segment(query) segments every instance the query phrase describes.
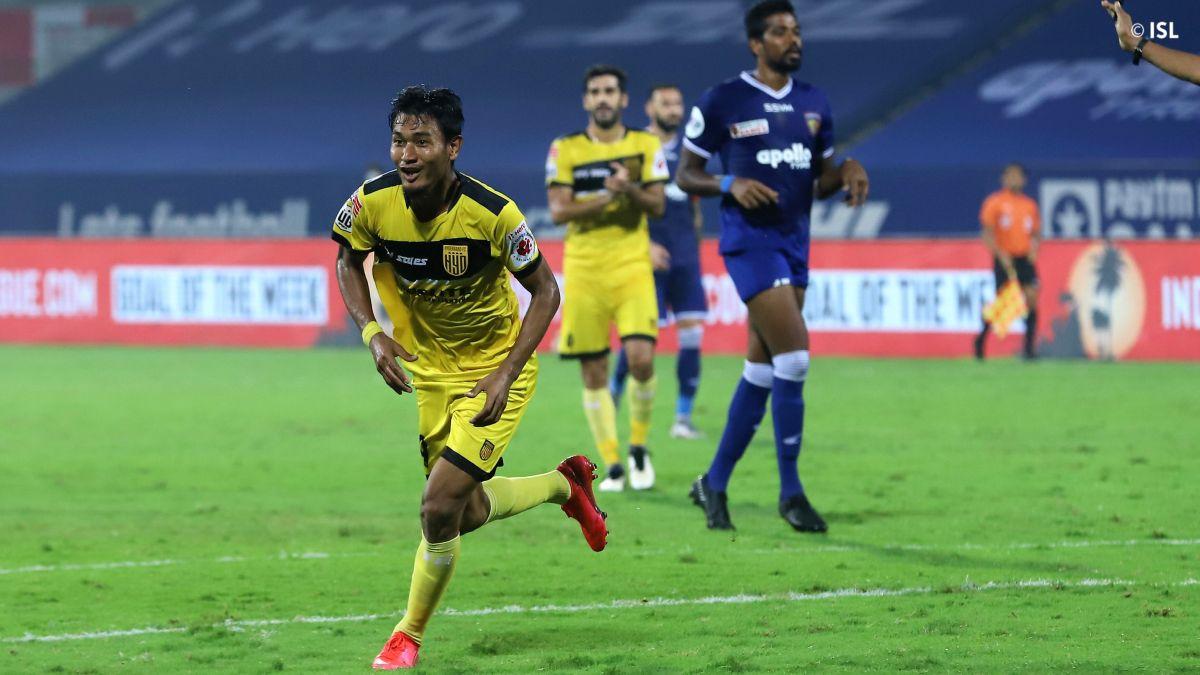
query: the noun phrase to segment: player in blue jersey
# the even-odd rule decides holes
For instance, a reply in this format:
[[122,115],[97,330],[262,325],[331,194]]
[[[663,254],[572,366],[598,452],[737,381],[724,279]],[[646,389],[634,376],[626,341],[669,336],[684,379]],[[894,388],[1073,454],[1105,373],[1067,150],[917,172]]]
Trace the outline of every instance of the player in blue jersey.
[[[807,499],[796,468],[803,428],[804,403],[802,393],[809,366],[809,335],[802,313],[809,268],[809,224],[812,201],[846,190],[849,205],[862,205],[868,193],[868,177],[863,167],[851,158],[839,163],[835,158],[833,124],[828,101],[820,89],[791,77],[801,64],[802,42],[793,6],[785,0],[766,0],[755,5],[745,15],[745,29],[757,67],[708,90],[693,108],[685,128],[684,149],[676,179],[682,189],[699,196],[721,196],[721,255],[749,315],[750,336],[744,372],[731,402],[723,435],[708,471],[692,484],[691,499],[705,510],[709,529],[734,529],[728,514],[726,491],[730,476],[761,421],[769,398],[771,402],[781,487],[779,507],[781,516],[799,532],[824,532],[828,527]],[[710,175],[705,169],[707,160],[719,154],[725,175]]]
[[[663,218],[649,218],[652,258],[654,265],[660,327],[674,318],[679,349],[676,366],[678,385],[675,420],[669,432],[673,438],[695,439],[703,437],[692,422],[692,409],[700,378],[700,351],[707,312],[707,300],[701,279],[699,239],[703,224],[698,199],[686,194],[673,182],[666,186],[666,206]],[[684,113],[682,92],[676,85],[660,84],[651,88],[644,109],[650,122],[646,129],[660,138],[670,173],[674,177],[681,150],[678,132]],[[629,370],[625,354],[622,348],[610,385],[615,402],[620,400]]]

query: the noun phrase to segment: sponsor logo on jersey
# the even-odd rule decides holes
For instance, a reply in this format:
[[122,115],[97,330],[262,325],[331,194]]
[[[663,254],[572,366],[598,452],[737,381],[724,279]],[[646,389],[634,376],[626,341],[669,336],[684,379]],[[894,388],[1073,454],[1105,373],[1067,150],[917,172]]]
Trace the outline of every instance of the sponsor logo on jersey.
[[816,137],[821,127],[822,119],[820,113],[811,112],[805,112],[805,119],[811,134]]
[[698,107],[694,106],[691,111],[688,123],[685,128],[685,133],[688,138],[694,139],[699,137],[704,132],[705,126],[705,121],[703,115]]
[[656,152],[652,166],[652,173],[655,178],[665,178],[669,177],[669,172],[666,157],[661,149]]
[[400,255],[393,256],[398,262],[412,266],[426,266],[428,263],[428,258],[418,258]]
[[766,119],[761,118],[739,122],[730,126],[730,136],[735,139],[764,135],[769,133],[769,125]]
[[811,168],[812,152],[801,143],[793,143],[788,149],[762,149],[755,155],[756,161],[760,164],[769,166],[774,169],[779,167],[780,163],[786,163],[794,170],[805,170]]
[[524,220],[513,232],[507,234],[510,264],[513,269],[520,269],[534,260],[538,254],[537,244],[532,232]]
[[460,276],[466,272],[468,268],[468,247],[464,245],[443,245],[443,262],[446,272],[452,276]]
[[793,106],[789,103],[778,103],[766,102],[763,106],[765,112],[770,113],[775,113],[794,112]]

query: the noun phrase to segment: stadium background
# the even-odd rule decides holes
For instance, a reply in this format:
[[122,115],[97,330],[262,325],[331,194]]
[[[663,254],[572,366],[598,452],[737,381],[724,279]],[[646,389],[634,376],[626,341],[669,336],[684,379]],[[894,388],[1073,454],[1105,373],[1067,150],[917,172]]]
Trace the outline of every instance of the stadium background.
[[[422,658],[433,671],[513,672],[583,670],[598,672],[1194,670],[1200,661],[1200,560],[1196,386],[1200,337],[1200,89],[1127,62],[1095,1],[812,0],[796,2],[806,41],[802,77],[823,86],[832,98],[840,154],[860,158],[872,176],[871,202],[854,212],[831,200],[814,208],[815,268],[807,309],[815,346],[801,471],[832,529],[826,537],[797,537],[777,518],[772,434],[758,433],[730,488],[735,537],[710,532],[683,495],[709,458],[740,368],[745,316],[709,239],[703,254],[710,309],[696,419],[708,441],[670,440],[672,335],[664,335],[652,444],[661,486],[604,500],[614,531],[604,555],[590,555],[556,509],[540,509],[473,535]],[[414,408],[379,383],[337,296],[328,223],[370,164],[387,165],[384,111],[395,90],[413,81],[455,87],[465,98],[464,168],[515,197],[552,260],[562,252],[544,206],[543,167],[549,140],[586,123],[579,102],[581,71],[598,60],[626,67],[632,79],[627,122],[642,125],[641,98],[652,82],[677,82],[690,102],[706,87],[749,66],[736,0],[583,3],[528,0],[377,2],[0,0],[0,372],[0,672],[363,671],[402,606],[418,519]],[[979,308],[993,293],[989,259],[977,239],[979,205],[1010,160],[1026,163],[1044,220],[1041,362],[966,360]],[[540,385],[505,471],[532,474],[587,446],[575,365],[544,357]],[[1180,48],[1200,52],[1200,5],[1193,0],[1145,0],[1129,6],[1139,20],[1173,20]],[[991,351],[1017,351],[1019,334]]]
[[[677,82],[688,99],[748,65],[737,2],[564,3],[470,2],[433,5],[369,2],[314,5],[248,0],[198,3],[20,3],[3,7],[5,104],[0,109],[0,235],[0,340],[288,345],[353,343],[320,244],[278,243],[279,239],[323,238],[332,212],[370,165],[387,166],[383,111],[393,90],[415,81],[454,87],[466,100],[466,147],[458,165],[514,196],[544,242],[562,235],[548,220],[542,178],[548,141],[586,123],[579,106],[580,74],[588,64],[611,60],[631,73],[630,125],[644,124],[641,102],[651,83]],[[993,293],[985,252],[962,242],[977,236],[977,210],[1005,161],[1027,164],[1050,242],[1043,259],[1042,340],[1050,354],[1112,358],[1200,358],[1200,288],[1196,237],[1200,237],[1200,90],[1147,68],[1131,69],[1103,32],[1104,20],[1088,2],[1011,0],[975,6],[944,0],[889,2],[838,1],[798,3],[806,46],[802,77],[821,84],[832,98],[840,153],[862,160],[872,174],[872,202],[858,211],[831,200],[814,208],[814,237],[857,245],[817,243],[809,316],[822,354],[962,355],[979,308]],[[704,264],[712,314],[705,347],[712,353],[740,351],[743,311],[710,245]],[[1200,24],[1197,4],[1178,1],[1155,6],[1179,27]],[[245,290],[235,309],[215,306],[223,282]],[[1102,252],[1058,241],[1111,240]],[[710,199],[705,206],[710,236],[717,220]],[[237,268],[238,278],[214,278],[220,267]],[[280,276],[268,268],[297,267],[300,276]],[[196,243],[236,239],[232,247]],[[194,296],[183,307],[185,280]]]

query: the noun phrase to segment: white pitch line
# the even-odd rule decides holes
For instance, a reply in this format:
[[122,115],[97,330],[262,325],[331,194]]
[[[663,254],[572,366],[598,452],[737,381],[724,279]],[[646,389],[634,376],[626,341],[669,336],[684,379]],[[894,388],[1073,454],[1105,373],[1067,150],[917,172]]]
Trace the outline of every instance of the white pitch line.
[[[864,589],[855,587],[811,593],[790,592],[775,594],[746,594],[692,598],[667,598],[619,599],[601,603],[565,605],[519,605],[461,610],[450,608],[443,609],[437,614],[449,617],[472,617],[502,614],[577,613],[605,610],[622,610],[642,608],[735,604],[756,604],[774,602],[796,602],[851,598],[874,598],[927,595],[944,591],[947,587],[937,588],[924,586],[897,589],[873,588]],[[1200,580],[1190,578],[1179,582],[1143,584],[1137,581],[1100,578],[1086,578],[1078,580],[1033,579],[1011,582],[965,583],[955,588],[957,592],[970,593],[1003,590],[1098,588],[1145,585],[1182,587],[1200,584]],[[364,622],[401,616],[401,612],[336,616],[300,616],[278,619],[232,620],[211,624],[208,628],[234,630],[270,626],[351,622]],[[133,629],[45,635],[31,634],[0,639],[4,643],[57,642],[187,632],[187,627],[151,627]]]
[[[788,547],[745,549],[736,552],[760,555],[783,553],[841,553],[867,551],[874,549],[889,551],[986,550],[1023,550],[1092,548],[1100,547],[1181,546],[1200,546],[1200,539],[1160,539],[1136,540],[1067,541],[1036,543],[1025,542],[984,544],[965,543],[948,545],[930,544],[841,544],[804,547]],[[0,576],[31,573],[149,568],[189,564],[262,562],[276,560],[323,560],[354,557],[377,557],[392,554],[378,551],[334,553],[322,552],[284,552],[273,555],[263,556],[223,556],[213,559],[199,559],[191,560],[171,559],[49,565],[35,565],[0,569]],[[623,552],[635,554],[661,554],[678,552],[659,549],[627,549]]]

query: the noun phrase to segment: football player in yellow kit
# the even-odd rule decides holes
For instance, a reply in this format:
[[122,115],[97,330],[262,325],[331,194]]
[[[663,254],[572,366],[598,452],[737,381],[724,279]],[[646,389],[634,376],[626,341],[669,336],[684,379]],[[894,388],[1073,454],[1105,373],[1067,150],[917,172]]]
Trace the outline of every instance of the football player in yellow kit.
[[[463,143],[461,99],[451,91],[416,86],[401,90],[390,109],[391,157],[397,169],[365,182],[347,201],[334,221],[332,235],[341,246],[336,268],[342,296],[384,381],[398,394],[416,392],[421,459],[427,479],[421,503],[422,540],[417,550],[406,612],[372,666],[384,670],[415,667],[426,625],[452,576],[459,553],[461,535],[548,502],[559,504],[567,515],[579,522],[589,546],[597,552],[606,546],[607,528],[592,492],[595,466],[581,454],[566,459],[554,470],[534,476],[507,479],[495,475],[534,390],[537,372],[536,350],[559,304],[559,288],[520,210],[509,198],[454,168]],[[368,253],[374,253],[373,276],[383,304],[396,327],[389,337],[375,320],[364,267]],[[533,298],[523,322],[508,277],[511,272]],[[411,380],[397,360],[413,373]]]

